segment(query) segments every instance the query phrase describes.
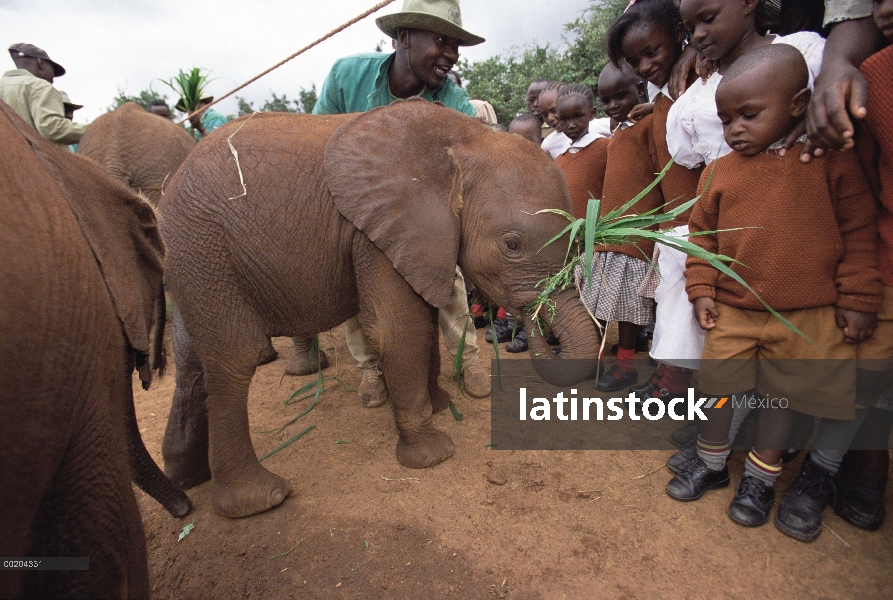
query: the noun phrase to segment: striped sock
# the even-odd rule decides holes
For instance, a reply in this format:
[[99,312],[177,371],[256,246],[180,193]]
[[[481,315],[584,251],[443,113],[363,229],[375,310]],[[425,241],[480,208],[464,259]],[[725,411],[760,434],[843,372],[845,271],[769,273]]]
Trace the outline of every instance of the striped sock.
[[758,479],[770,486],[774,487],[775,483],[782,471],[782,462],[780,461],[775,465],[770,465],[764,462],[755,451],[751,449],[745,461],[745,465],[744,474]]
[[497,309],[496,316],[497,319],[503,319],[507,318],[507,314],[505,310],[505,309],[501,307]]
[[722,442],[712,442],[705,440],[699,436],[696,443],[696,451],[699,458],[713,471],[720,471],[725,467],[727,459],[731,451],[729,440]]

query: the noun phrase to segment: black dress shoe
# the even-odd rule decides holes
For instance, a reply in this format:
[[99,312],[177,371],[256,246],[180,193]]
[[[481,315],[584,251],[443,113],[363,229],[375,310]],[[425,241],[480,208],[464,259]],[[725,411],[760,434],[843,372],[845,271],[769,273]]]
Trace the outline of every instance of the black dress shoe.
[[819,537],[822,527],[822,512],[832,501],[836,490],[831,473],[812,462],[811,456],[807,456],[802,464],[800,473],[782,499],[779,505],[775,518],[776,527],[783,533],[802,541],[812,541]]
[[597,380],[596,389],[600,391],[608,392],[620,390],[636,383],[638,379],[638,375],[636,369],[625,371],[615,364],[603,375]]
[[729,507],[727,513],[733,521],[747,527],[755,527],[763,525],[768,521],[775,498],[775,489],[761,480],[745,474],[739,481],[736,490],[736,494]]
[[556,345],[561,344],[559,340],[552,331],[549,331],[546,335],[545,337],[547,344],[555,346]]
[[702,459],[697,458],[696,463],[690,471],[679,473],[666,485],[666,492],[673,498],[682,501],[691,501],[699,499],[706,491],[725,487],[729,485],[730,479],[727,465],[720,471],[712,471]]
[[835,514],[857,527],[869,531],[875,531],[881,527],[885,516],[884,491],[857,484],[837,481],[838,493],[833,500],[833,507]]
[[519,353],[527,351],[529,347],[528,340],[528,333],[522,330],[517,332],[515,336],[506,346],[506,351],[513,353]]
[[677,474],[690,471],[697,465],[698,457],[696,447],[693,445],[682,448],[674,454],[668,459],[666,464],[670,470]]

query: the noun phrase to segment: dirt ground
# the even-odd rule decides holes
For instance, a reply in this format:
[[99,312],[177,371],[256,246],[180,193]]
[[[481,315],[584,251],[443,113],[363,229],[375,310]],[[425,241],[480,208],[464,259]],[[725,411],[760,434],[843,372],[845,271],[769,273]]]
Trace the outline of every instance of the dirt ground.
[[[371,410],[361,406],[355,392],[360,376],[345,348],[341,327],[319,336],[333,363],[325,372],[325,390],[310,413],[277,433],[260,433],[282,426],[307,407],[309,400],[284,406],[283,401],[317,376],[282,377],[291,350],[289,338],[273,340],[281,358],[259,369],[251,386],[248,408],[255,449],[260,457],[312,424],[313,430],[264,462],[266,467],[291,481],[293,492],[281,505],[265,513],[233,521],[214,513],[206,485],[188,491],[195,510],[183,520],[173,519],[152,499],[134,487],[145,525],[154,598],[597,598],[890,598],[893,587],[893,518],[889,517],[880,531],[871,533],[856,529],[826,509],[825,530],[816,542],[804,544],[779,533],[771,523],[753,530],[736,525],[725,515],[733,487],[709,493],[695,503],[674,502],[663,489],[672,474],[664,465],[668,451],[501,451],[489,447],[490,399],[464,399],[450,380],[446,359],[440,381],[464,418],[458,422],[448,410],[434,417],[438,427],[453,437],[456,455],[444,463],[426,470],[404,469],[395,458],[397,434],[390,405]],[[161,465],[161,443],[174,386],[173,367],[145,393],[134,379],[137,414],[146,446]],[[799,461],[787,466],[778,489],[787,489],[799,467]],[[730,463],[734,481],[741,475],[743,456],[737,452]],[[489,363],[494,351],[478,330],[483,359]],[[178,543],[178,533],[190,522],[195,528]],[[893,514],[893,502],[888,489],[887,512]],[[506,361],[518,356],[501,353]]]

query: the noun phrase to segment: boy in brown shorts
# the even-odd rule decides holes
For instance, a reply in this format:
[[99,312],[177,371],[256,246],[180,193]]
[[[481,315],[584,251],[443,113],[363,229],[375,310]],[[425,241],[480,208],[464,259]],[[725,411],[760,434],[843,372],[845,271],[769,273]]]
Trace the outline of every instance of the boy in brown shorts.
[[[795,151],[779,157],[780,141],[800,122],[809,101],[808,72],[802,54],[791,46],[771,43],[748,52],[729,67],[715,95],[726,142],[735,150],[704,171],[699,187],[701,195],[690,220],[690,232],[721,231],[690,238],[706,250],[733,258],[732,268],[772,307],[810,339],[798,335],[773,316],[751,292],[701,259],[689,258],[686,264],[686,288],[700,326],[707,331],[700,384],[703,395],[721,397],[740,396],[785,399],[761,410],[756,439],[728,512],[731,518],[744,526],[764,525],[774,502],[774,484],[781,471],[781,457],[798,412],[835,420],[855,419],[855,343],[870,337],[883,296],[876,261],[875,201],[854,152],[830,152],[804,165]],[[707,490],[728,485],[729,428],[732,417],[732,401],[708,412],[709,420],[702,423],[695,467],[674,477],[667,485],[668,495],[680,500],[696,500]]]

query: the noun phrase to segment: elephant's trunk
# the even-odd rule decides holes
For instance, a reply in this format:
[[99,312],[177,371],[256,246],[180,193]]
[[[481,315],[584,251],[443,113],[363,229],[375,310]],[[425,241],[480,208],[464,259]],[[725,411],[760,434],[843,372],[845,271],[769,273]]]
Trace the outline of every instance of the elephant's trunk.
[[547,310],[544,306],[538,316],[549,326],[560,341],[562,350],[559,356],[555,355],[545,341],[545,337],[538,333],[529,339],[529,349],[538,373],[549,383],[565,386],[575,384],[585,379],[594,371],[597,364],[601,340],[598,329],[574,290],[566,290],[552,297],[555,303],[555,320],[550,322]]

